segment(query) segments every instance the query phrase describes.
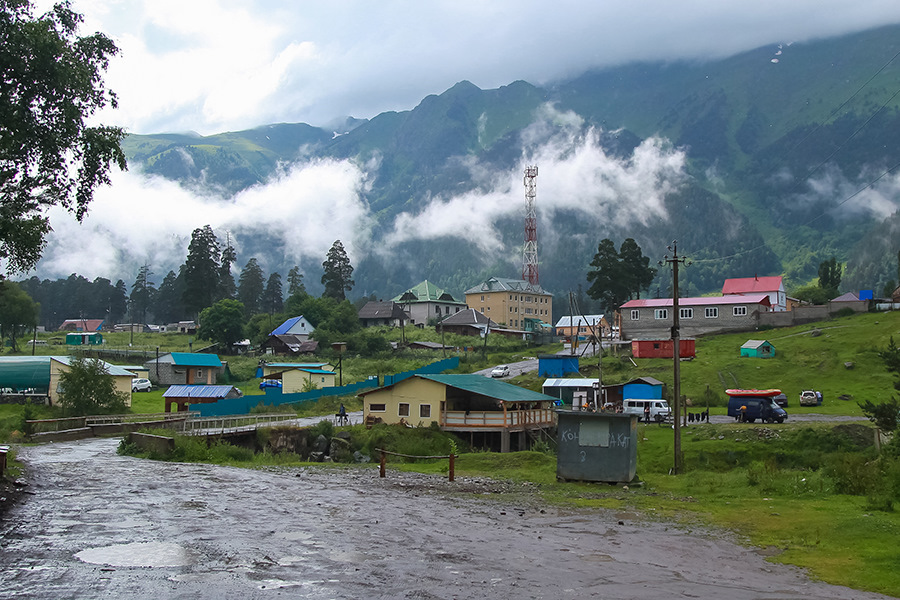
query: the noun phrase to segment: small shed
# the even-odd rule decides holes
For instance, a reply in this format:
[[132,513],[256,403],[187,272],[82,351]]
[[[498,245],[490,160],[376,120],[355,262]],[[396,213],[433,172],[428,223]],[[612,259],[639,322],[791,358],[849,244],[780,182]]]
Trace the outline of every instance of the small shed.
[[538,358],[538,375],[542,377],[563,377],[569,373],[579,374],[579,361],[578,356],[570,355],[540,355]]
[[189,410],[189,404],[214,403],[224,399],[236,398],[242,396],[242,391],[230,385],[171,385],[163,394],[165,405],[165,412],[171,412],[172,404],[177,405],[176,411],[181,412]]
[[741,346],[740,353],[741,357],[771,358],[775,356],[775,349],[773,345],[766,340],[749,340]]
[[[664,340],[632,340],[632,353],[635,358],[666,358],[670,359],[674,357],[674,342],[671,338]],[[696,356],[695,349],[695,340],[690,338],[679,339],[679,354],[681,358],[692,358]]]
[[574,405],[573,399],[577,394],[581,397],[586,399],[589,404],[593,404],[594,400],[595,390],[598,380],[589,378],[547,378],[542,385],[542,393],[557,398],[563,403],[569,405]]
[[103,343],[103,337],[101,333],[97,332],[79,332],[75,333],[66,333],[66,345],[99,345]]
[[636,472],[637,448],[637,415],[606,412],[589,412],[558,410],[558,424],[557,478],[562,481],[571,480],[616,483],[628,483],[634,479]]

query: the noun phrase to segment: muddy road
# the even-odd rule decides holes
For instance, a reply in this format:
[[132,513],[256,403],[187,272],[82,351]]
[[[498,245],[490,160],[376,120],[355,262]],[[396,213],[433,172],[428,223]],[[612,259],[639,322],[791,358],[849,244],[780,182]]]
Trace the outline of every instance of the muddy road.
[[[513,501],[498,500],[495,494],[514,485],[464,478],[451,485],[442,479],[391,472],[380,480],[376,469],[290,469],[255,471],[215,466],[159,463],[115,455],[118,440],[102,439],[22,448],[19,455],[28,465],[29,494],[25,502],[9,511],[0,528],[0,597],[21,599],[84,598],[391,598],[443,599],[524,598],[624,598],[647,599],[686,597],[728,599],[871,599],[879,596],[810,581],[800,570],[768,563],[759,554],[731,543],[722,534],[690,531],[640,519],[639,515],[600,511],[563,510],[541,506],[526,492]],[[474,491],[476,495],[453,493],[451,489]]]

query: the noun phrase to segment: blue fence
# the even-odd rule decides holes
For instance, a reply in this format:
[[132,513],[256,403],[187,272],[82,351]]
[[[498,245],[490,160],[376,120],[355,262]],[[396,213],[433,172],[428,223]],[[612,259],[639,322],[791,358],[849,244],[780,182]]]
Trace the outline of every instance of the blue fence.
[[[189,404],[189,410],[199,412],[201,417],[215,417],[231,415],[249,414],[252,409],[258,405],[275,406],[305,402],[318,401],[321,397],[355,395],[362,391],[379,387],[379,378],[375,375],[363,381],[338,387],[323,388],[301,393],[283,394],[281,388],[266,388],[266,395],[250,395],[237,398],[223,400],[213,403]],[[384,377],[384,386],[391,385],[417,374],[436,374],[459,367],[459,357],[453,357],[426,365],[417,369]]]

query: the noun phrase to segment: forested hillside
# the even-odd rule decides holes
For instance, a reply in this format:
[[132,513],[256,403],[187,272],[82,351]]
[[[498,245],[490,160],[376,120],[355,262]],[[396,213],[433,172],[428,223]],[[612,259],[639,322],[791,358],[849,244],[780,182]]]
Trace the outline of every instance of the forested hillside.
[[[406,111],[380,114],[368,120],[349,119],[339,132],[298,124],[281,124],[207,137],[188,135],[130,136],[124,145],[134,168],[175,180],[192,189],[217,191],[225,202],[253,186],[264,188],[289,165],[346,160],[362,173],[358,192],[367,231],[357,241],[344,240],[357,256],[355,295],[392,296],[427,277],[456,294],[490,275],[519,276],[523,238],[522,165],[538,164],[539,257],[542,286],[561,296],[586,284],[586,268],[601,239],[634,237],[649,257],[660,258],[673,238],[694,263],[683,275],[688,294],[717,291],[725,277],[785,274],[789,289],[814,279],[818,264],[834,256],[847,264],[844,289],[881,288],[897,276],[894,213],[897,202],[900,116],[900,27],[888,27],[856,35],[801,44],[776,45],[707,63],[637,64],[591,73],[541,88],[522,81],[487,91],[464,81]],[[228,226],[240,249],[237,265],[254,256],[266,257],[270,269],[287,271],[286,240],[274,238],[247,223]],[[298,260],[315,292],[323,256]],[[648,291],[652,295],[669,292],[664,270]]]

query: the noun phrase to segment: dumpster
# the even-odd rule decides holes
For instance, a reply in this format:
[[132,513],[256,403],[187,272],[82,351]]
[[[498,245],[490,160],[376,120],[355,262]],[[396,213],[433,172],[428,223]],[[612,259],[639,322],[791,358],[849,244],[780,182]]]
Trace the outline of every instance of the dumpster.
[[635,415],[607,412],[589,412],[565,410],[558,410],[558,442],[557,479],[561,481],[571,480],[616,483],[626,483],[632,481],[636,473],[637,419]]

